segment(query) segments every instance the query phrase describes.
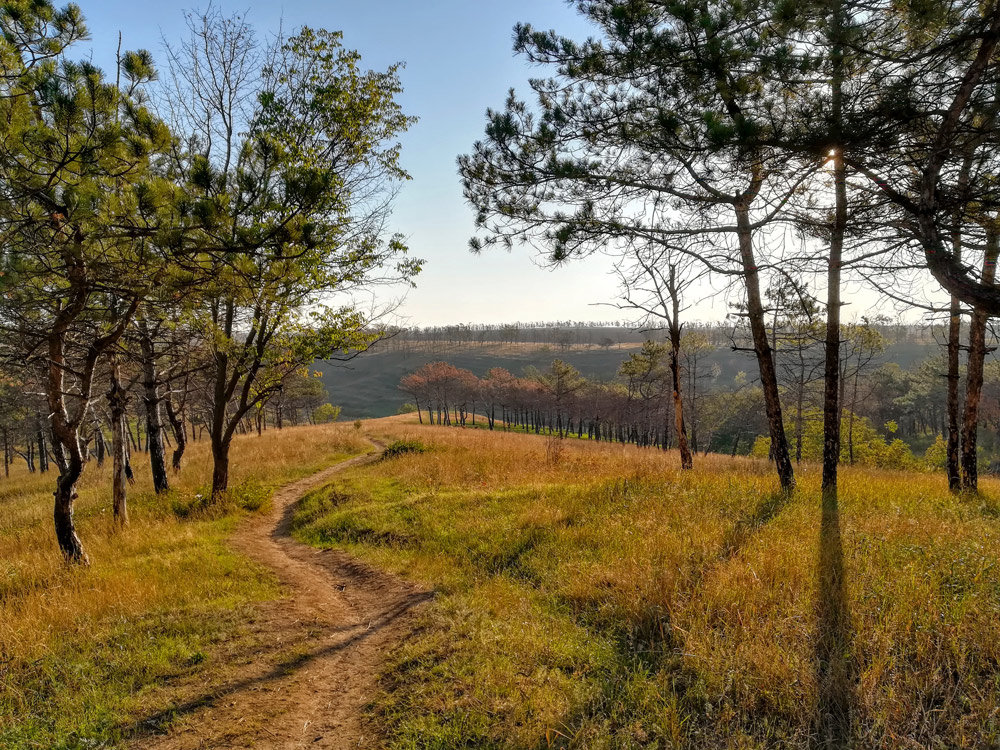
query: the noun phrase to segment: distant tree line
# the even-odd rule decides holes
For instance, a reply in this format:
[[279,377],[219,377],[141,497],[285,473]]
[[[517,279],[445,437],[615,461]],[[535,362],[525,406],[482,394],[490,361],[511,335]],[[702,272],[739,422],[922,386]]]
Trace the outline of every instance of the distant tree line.
[[[586,378],[573,367],[558,359],[542,372],[529,367],[520,376],[498,367],[480,375],[444,362],[431,362],[401,379],[400,386],[423,423],[511,430],[627,443],[656,448],[680,448],[679,434],[685,433],[693,459],[700,451],[770,457],[770,440],[760,383],[742,372],[726,380],[711,355],[717,348],[701,331],[687,331],[681,340],[677,405],[668,342],[649,340],[622,360],[613,380]],[[882,332],[886,326],[864,321],[844,326],[840,397],[845,405],[842,426],[844,438],[839,461],[902,468],[945,467],[947,426],[947,360],[945,347],[908,368],[885,359],[889,340]],[[823,332],[819,326],[785,317],[767,331],[774,345],[781,399],[793,462],[822,460],[823,443]],[[985,366],[980,411],[980,453],[992,472],[1000,468],[1000,361],[991,361]],[[684,415],[683,433],[678,432],[677,411]]]

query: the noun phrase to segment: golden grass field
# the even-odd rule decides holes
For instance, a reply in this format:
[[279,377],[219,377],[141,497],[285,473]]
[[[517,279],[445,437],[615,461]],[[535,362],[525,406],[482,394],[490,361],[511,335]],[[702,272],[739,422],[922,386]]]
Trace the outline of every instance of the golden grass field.
[[240,518],[267,503],[270,489],[370,447],[364,436],[420,442],[427,448],[350,470],[306,497],[296,515],[296,536],[314,545],[338,547],[436,590],[411,639],[391,654],[368,715],[387,748],[763,748],[827,746],[923,748],[975,748],[1000,746],[1000,577],[998,484],[986,479],[981,497],[952,497],[943,476],[844,468],[839,508],[821,508],[816,468],[800,467],[800,489],[782,498],[766,461],[699,456],[694,472],[681,473],[674,453],[617,445],[415,424],[413,415],[352,425],[294,428],[239,439],[233,450],[234,491],[216,506],[197,499],[210,479],[206,444],[196,444],[169,497],[151,495],[143,455],[137,455],[131,527],[119,532],[109,522],[107,469],[87,468],[77,516],[92,566],[68,569],[60,560],[50,526],[52,474],[0,478],[0,748],[111,748],[143,734],[142,718],[169,709],[172,692],[186,680],[208,685],[225,674],[227,654],[259,608],[282,595],[272,575],[231,551],[225,541]]
[[30,475],[19,464],[8,479],[0,479],[0,748],[112,747],[132,732],[130,721],[166,697],[152,688],[181,674],[209,667],[211,648],[239,635],[246,607],[281,595],[273,578],[228,549],[226,539],[240,517],[267,503],[271,488],[307,475],[347,455],[369,450],[371,446],[351,424],[293,428],[237,438],[232,449],[232,489],[224,503],[203,503],[211,477],[207,440],[190,446],[181,473],[171,476],[172,489],[168,496],[153,496],[146,455],[133,455],[137,484],[130,489],[132,523],[126,530],[117,531],[110,520],[110,461],[100,470],[92,461],[83,476],[77,513],[80,536],[92,562],[88,568],[68,567],[61,560],[52,531],[51,508],[55,472]]
[[983,497],[953,497],[943,476],[843,468],[839,508],[821,506],[816,468],[801,467],[799,490],[784,500],[766,462],[699,456],[694,472],[680,473],[676,455],[631,447],[420,425],[398,418],[369,423],[372,434],[422,442],[428,448],[353,470],[306,497],[296,517],[297,536],[317,546],[336,546],[438,590],[416,636],[391,659],[370,714],[392,748],[744,748],[828,746],[923,748],[1000,746],[1000,529],[994,481],[983,482]]

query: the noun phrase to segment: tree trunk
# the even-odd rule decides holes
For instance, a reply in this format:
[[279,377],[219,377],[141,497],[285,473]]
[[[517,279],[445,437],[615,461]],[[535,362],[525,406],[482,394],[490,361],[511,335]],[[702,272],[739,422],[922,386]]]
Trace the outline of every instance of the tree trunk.
[[117,357],[112,357],[110,372],[111,387],[107,397],[111,416],[112,438],[112,495],[113,517],[117,524],[123,526],[128,524],[127,492],[128,468],[127,443],[125,426],[127,401],[127,394],[121,383],[120,374],[120,365]]
[[841,46],[842,18],[843,9],[837,6],[833,13],[831,37],[834,46],[832,88],[833,133],[836,150],[833,155],[835,206],[828,259],[824,377],[824,431],[822,481],[822,491],[836,493],[840,455],[841,431],[840,347],[841,343],[841,275],[844,238],[847,226],[847,189],[846,166],[840,140],[841,136],[843,53]]
[[[969,346],[967,368],[967,380],[961,439],[961,483],[963,489],[974,491],[978,489],[978,462],[977,453],[979,408],[983,383],[983,374],[986,351],[985,339],[988,317],[982,310],[976,308],[972,318],[969,334]],[[1000,251],[1000,237],[995,229],[990,228],[987,235],[987,243],[982,273],[983,284],[994,284],[997,258]]]
[[48,458],[45,437],[40,414],[36,413],[36,435],[38,450],[38,467],[40,472],[44,473],[48,471]]
[[788,445],[783,423],[777,375],[764,321],[764,309],[761,296],[759,276],[752,244],[752,231],[748,205],[742,202],[736,205],[737,230],[747,297],[748,315],[755,352],[757,358],[771,440],[771,448],[782,491],[788,492],[795,488],[794,469],[790,458]]
[[82,453],[77,442],[76,448],[68,451],[70,455],[66,472],[59,475],[54,496],[54,524],[58,544],[67,562],[88,565],[89,559],[83,549],[82,544],[76,532],[74,521],[74,505],[77,495],[76,484],[83,470]]
[[169,491],[169,483],[165,461],[165,453],[163,441],[163,429],[161,413],[161,399],[156,369],[156,358],[154,344],[144,320],[139,320],[139,336],[143,370],[144,408],[146,417],[147,449],[149,455],[154,491],[158,494]]
[[98,467],[102,467],[106,456],[107,448],[102,428],[100,422],[95,417],[94,426],[94,431],[96,458]]
[[[680,339],[681,331],[679,325],[672,325],[670,332],[671,347],[670,356],[670,364],[674,418],[674,423],[681,460],[681,469],[688,470],[693,469],[693,457],[688,443],[683,411],[681,392],[681,382],[679,358],[680,354]],[[667,435],[664,434],[664,447],[667,442]],[[675,302],[675,321],[678,310]]]
[[186,449],[187,441],[187,437],[184,424],[183,413],[178,414],[169,398],[166,398],[165,405],[167,417],[174,435],[176,445],[172,453],[172,467],[175,472],[179,472],[182,465],[182,458]]
[[230,458],[229,453],[230,443],[218,437],[213,433],[212,438],[213,472],[212,483],[212,494],[213,498],[217,497],[228,489],[229,473],[229,464]]

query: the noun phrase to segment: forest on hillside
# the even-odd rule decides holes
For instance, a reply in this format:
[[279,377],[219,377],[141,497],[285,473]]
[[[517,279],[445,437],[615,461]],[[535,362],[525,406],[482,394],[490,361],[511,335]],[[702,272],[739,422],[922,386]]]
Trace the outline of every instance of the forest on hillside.
[[[542,368],[529,365],[516,375],[497,365],[478,374],[445,361],[430,361],[402,378],[398,387],[411,401],[403,410],[421,410],[421,422],[461,426],[484,425],[491,429],[510,429],[632,443],[666,449],[679,447],[678,434],[685,433],[692,452],[769,455],[768,429],[759,382],[721,357],[736,356],[736,363],[747,364],[747,355],[738,353],[733,331],[717,328],[686,331],[681,340],[677,393],[682,406],[678,423],[669,345],[651,340],[618,352],[613,368],[587,378],[567,360],[555,359]],[[934,330],[857,324],[844,327],[840,378],[843,415],[841,462],[905,469],[945,468],[947,424],[946,348],[934,343]],[[821,459],[823,445],[822,412],[822,350],[820,337],[786,327],[773,332],[782,401],[795,461]],[[1000,362],[992,360],[985,367],[979,419],[981,461],[992,470],[1000,445]],[[910,353],[909,361],[893,354]],[[548,346],[542,356],[553,354]]]

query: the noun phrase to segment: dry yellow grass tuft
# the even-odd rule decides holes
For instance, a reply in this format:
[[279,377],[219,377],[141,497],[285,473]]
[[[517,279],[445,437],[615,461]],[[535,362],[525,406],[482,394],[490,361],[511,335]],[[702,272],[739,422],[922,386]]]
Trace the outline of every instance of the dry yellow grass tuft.
[[1000,745],[1000,515],[989,497],[999,495],[996,481],[985,481],[982,498],[951,497],[943,476],[844,468],[839,507],[821,507],[817,471],[803,466],[800,489],[790,499],[780,495],[767,462],[711,456],[699,459],[693,472],[679,472],[676,454],[566,439],[555,451],[543,437],[413,425],[407,418],[381,423],[387,438],[423,441],[429,448],[356,470],[306,500],[297,520],[299,537],[318,545],[336,545],[438,588],[441,594],[421,636],[398,653],[373,711],[395,747],[806,747],[821,742],[862,747],[980,747]]

